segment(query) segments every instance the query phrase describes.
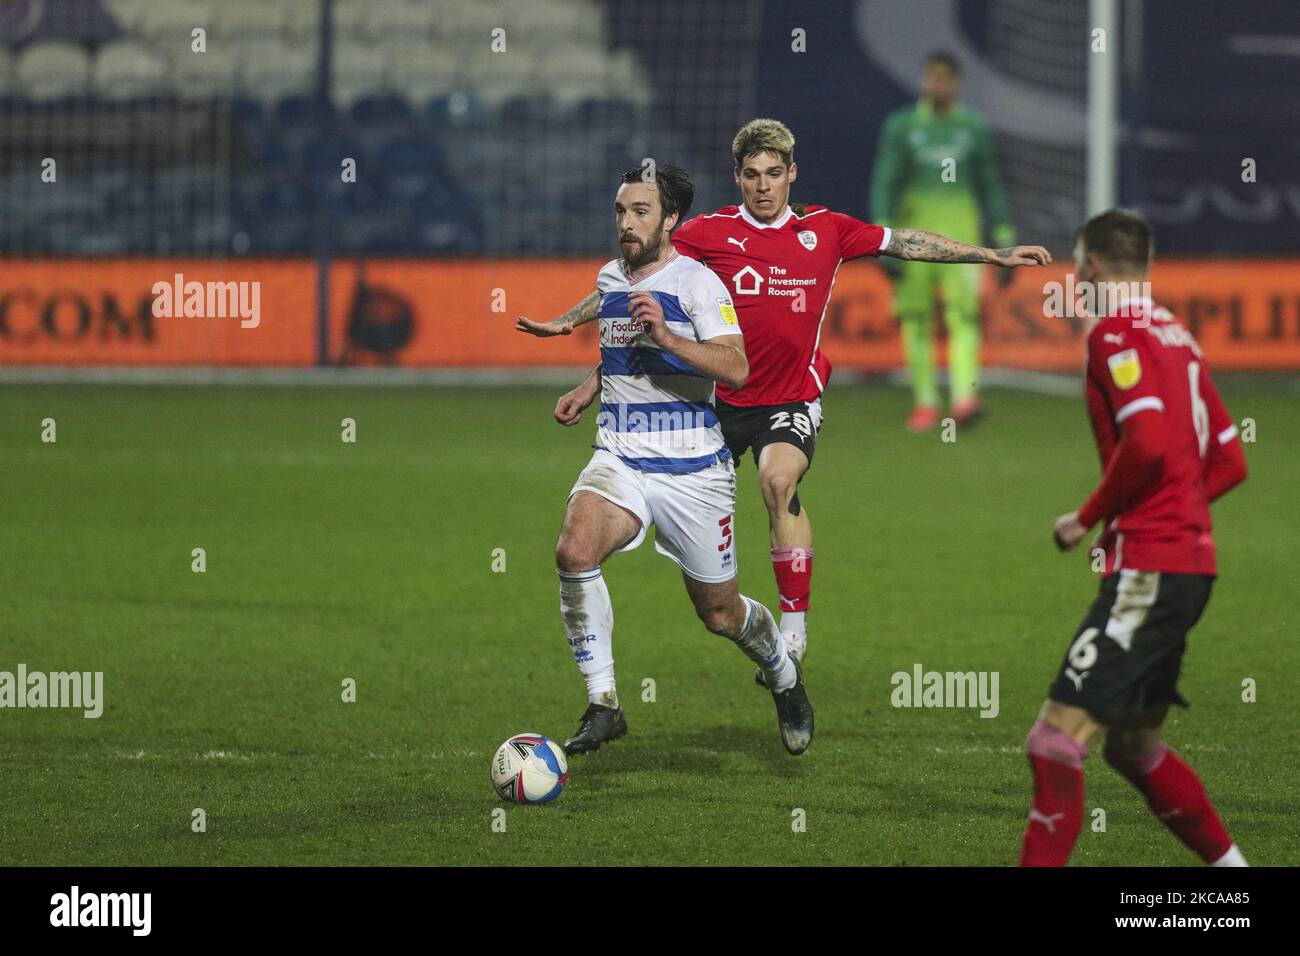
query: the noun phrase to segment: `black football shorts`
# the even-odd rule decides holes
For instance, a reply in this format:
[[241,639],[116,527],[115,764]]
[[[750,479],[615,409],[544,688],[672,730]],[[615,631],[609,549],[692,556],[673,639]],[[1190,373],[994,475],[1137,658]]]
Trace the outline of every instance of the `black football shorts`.
[[725,440],[736,462],[750,449],[756,466],[763,448],[772,443],[788,443],[800,448],[811,463],[822,419],[820,398],[810,402],[798,402],[761,406],[743,406],[731,405],[719,398],[715,398],[716,410]]
[[1103,724],[1112,725],[1158,704],[1188,705],[1176,688],[1189,632],[1200,618],[1208,602],[1214,580],[1213,576],[1122,570],[1103,579],[1099,594],[1077,631],[1048,695],[1054,701],[1082,708]]

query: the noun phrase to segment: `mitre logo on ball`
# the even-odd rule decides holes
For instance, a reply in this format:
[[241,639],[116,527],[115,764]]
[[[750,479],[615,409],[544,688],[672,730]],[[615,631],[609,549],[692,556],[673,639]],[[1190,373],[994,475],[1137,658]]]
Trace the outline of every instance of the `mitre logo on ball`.
[[812,230],[805,230],[798,233],[797,237],[806,249],[811,250],[815,249],[817,242],[817,236]]

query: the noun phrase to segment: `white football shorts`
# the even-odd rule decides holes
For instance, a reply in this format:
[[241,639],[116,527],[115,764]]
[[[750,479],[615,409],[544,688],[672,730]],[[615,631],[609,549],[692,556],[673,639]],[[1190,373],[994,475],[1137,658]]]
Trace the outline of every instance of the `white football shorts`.
[[715,464],[699,471],[683,474],[646,473],[633,468],[609,451],[597,449],[573,486],[569,497],[581,490],[593,492],[634,514],[642,525],[637,535],[619,551],[632,551],[640,545],[652,524],[656,529],[655,550],[676,562],[689,577],[705,583],[723,583],[737,574],[734,540],[735,471],[732,461]]

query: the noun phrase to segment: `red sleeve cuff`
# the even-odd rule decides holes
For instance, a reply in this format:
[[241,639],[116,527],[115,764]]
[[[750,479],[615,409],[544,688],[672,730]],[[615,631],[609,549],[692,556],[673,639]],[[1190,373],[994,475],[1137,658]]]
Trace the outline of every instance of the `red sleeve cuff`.
[[1098,503],[1094,493],[1078,510],[1077,517],[1080,524],[1084,527],[1090,529],[1104,517],[1102,509]]

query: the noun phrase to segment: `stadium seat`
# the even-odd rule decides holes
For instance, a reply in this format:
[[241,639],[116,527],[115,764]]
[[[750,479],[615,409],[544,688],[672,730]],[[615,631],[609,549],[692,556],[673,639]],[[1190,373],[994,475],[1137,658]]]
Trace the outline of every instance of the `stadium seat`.
[[359,212],[348,216],[346,226],[335,233],[336,247],[342,251],[349,252],[407,251],[411,245],[411,236],[415,227],[414,218],[405,212],[378,211],[374,212]]
[[512,40],[524,40],[522,29],[516,32],[513,28],[519,21],[512,18],[506,7],[498,2],[481,2],[477,3],[453,3],[444,5],[443,12],[437,24],[437,32],[446,40],[458,46],[464,45],[473,48],[486,45],[492,38],[494,29],[501,28],[506,29],[507,51]]
[[276,123],[283,129],[309,127],[315,130],[332,123],[334,119],[334,113],[329,104],[321,101],[313,91],[305,93],[293,93],[281,98],[275,105],[274,112]]
[[484,47],[474,51],[467,61],[466,78],[471,86],[485,100],[492,103],[498,103],[512,96],[536,93],[539,81],[537,58],[525,49],[510,49],[505,53],[494,53]]
[[482,252],[482,240],[481,231],[475,223],[465,218],[445,217],[434,217],[420,220],[416,228],[416,241],[421,252],[467,255]]
[[644,106],[648,106],[654,101],[653,90],[649,82],[647,73],[641,67],[634,52],[629,49],[617,49],[610,52],[607,58],[607,95],[625,97]]
[[221,210],[205,210],[196,214],[190,222],[187,234],[182,237],[182,241],[188,243],[190,252],[196,254],[210,253],[223,254],[230,252],[233,222],[227,211]]
[[315,217],[307,211],[299,210],[291,214],[272,217],[259,216],[255,223],[237,222],[236,229],[245,232],[249,240],[249,253],[261,254],[310,253],[314,247],[313,240],[316,229]]
[[545,3],[537,3],[532,0],[507,0],[505,5],[509,22],[524,28],[530,38],[546,47],[562,47],[572,43],[592,49],[603,49],[605,45],[605,19],[601,8],[583,0],[549,0]]
[[611,136],[626,136],[633,130],[644,123],[646,118],[637,103],[627,99],[600,96],[584,98],[575,104],[572,115],[575,123],[582,128],[607,131]]
[[385,181],[385,194],[390,198],[404,201],[417,199],[427,194],[431,188],[431,180],[446,175],[446,166],[439,148],[433,140],[417,134],[412,134],[396,138],[382,146],[378,154],[377,163],[382,168]]
[[264,169],[283,169],[291,164],[291,157],[282,139],[273,131],[243,129],[237,131],[233,150],[234,162],[238,171]]
[[[214,23],[214,5],[198,0],[167,0],[145,6],[132,30],[157,50],[166,54],[174,54],[181,49],[192,50],[193,30],[200,27],[208,31],[208,42],[212,39],[211,33]],[[213,43],[207,42],[208,50],[213,47]]]
[[213,9],[211,32],[220,42],[241,41],[260,38],[281,39],[286,30],[286,22],[293,14],[293,4],[280,0],[223,0]]
[[242,222],[256,221],[260,217],[272,217],[294,213],[303,214],[312,207],[312,198],[302,180],[285,176],[270,176],[266,177],[247,177],[240,180],[233,189],[232,201],[237,218]]
[[457,91],[446,95],[435,97],[427,102],[424,112],[425,120],[436,130],[481,126],[492,118],[492,110],[475,93]]
[[543,127],[558,115],[553,103],[548,97],[540,95],[521,95],[510,97],[501,104],[500,117],[503,124],[508,128],[513,127],[516,131]]
[[265,117],[265,113],[262,103],[255,98],[244,95],[237,95],[230,98],[229,107],[233,122],[239,125],[255,125],[261,123]]
[[124,35],[134,36],[139,34],[139,25],[149,7],[157,5],[157,0],[104,0],[103,5],[114,19]]
[[412,118],[412,111],[409,102],[402,96],[396,93],[380,93],[362,97],[352,104],[350,112],[350,120],[355,124],[372,127],[380,127],[392,124],[408,124]]
[[364,11],[363,33],[371,39],[377,41],[401,38],[414,38],[427,42],[432,37],[435,22],[445,14],[447,5],[416,2],[409,0],[368,0],[362,7]]
[[[273,0],[276,6],[284,7],[284,19],[281,29],[281,35],[286,42],[315,46],[319,38],[321,10],[320,0]],[[333,27],[336,41],[341,36],[356,33],[364,17],[364,3],[357,0],[336,0],[333,6]]]
[[172,81],[177,94],[183,98],[202,98],[218,95],[230,96],[236,87],[237,62],[232,51],[224,48],[210,49],[203,53],[195,53],[186,47],[172,52],[170,57]]
[[8,96],[17,93],[14,57],[7,47],[0,47],[0,96]]
[[32,99],[43,102],[85,95],[89,89],[91,61],[86,49],[79,44],[63,41],[38,42],[25,48],[18,58],[17,67],[18,88]]
[[413,104],[424,104],[436,97],[447,95],[456,89],[461,79],[457,53],[454,47],[448,45],[405,41],[388,43],[389,55],[387,74],[387,88],[405,95]]
[[356,41],[353,37],[341,37],[334,45],[332,64],[333,99],[340,110],[347,110],[358,99],[387,92],[385,79],[388,51],[385,46]]
[[540,74],[543,89],[562,104],[571,104],[586,97],[597,96],[607,91],[609,70],[605,51],[601,48],[570,46],[565,48],[549,51],[542,63]]
[[316,82],[316,55],[315,50],[273,39],[246,42],[241,48],[238,75],[239,89],[243,92],[257,96],[265,102],[281,99],[292,94],[309,92]]
[[171,89],[170,69],[165,59],[143,44],[130,40],[119,40],[103,44],[94,60],[92,70],[92,88],[97,96],[106,100],[120,100],[152,95]]
[[108,222],[73,231],[67,236],[66,240],[59,243],[58,251],[73,255],[88,256],[120,256],[135,251],[131,236],[127,231]]
[[380,193],[383,183],[383,170],[373,165],[365,156],[358,157],[359,176],[355,182],[345,182],[336,174],[313,175],[310,181],[316,201],[328,207],[336,220],[342,220],[358,213],[366,213],[376,210],[382,203]]

